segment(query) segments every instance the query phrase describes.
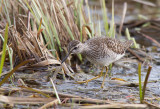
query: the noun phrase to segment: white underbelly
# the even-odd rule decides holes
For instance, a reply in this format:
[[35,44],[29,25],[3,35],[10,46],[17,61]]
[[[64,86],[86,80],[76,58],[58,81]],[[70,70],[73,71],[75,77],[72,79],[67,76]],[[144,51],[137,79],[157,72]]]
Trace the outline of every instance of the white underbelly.
[[124,54],[121,55],[120,54],[113,56],[113,55],[109,57],[103,58],[96,60],[93,61],[95,62],[91,61],[93,64],[98,64],[102,66],[107,66],[114,62],[118,60],[124,56]]

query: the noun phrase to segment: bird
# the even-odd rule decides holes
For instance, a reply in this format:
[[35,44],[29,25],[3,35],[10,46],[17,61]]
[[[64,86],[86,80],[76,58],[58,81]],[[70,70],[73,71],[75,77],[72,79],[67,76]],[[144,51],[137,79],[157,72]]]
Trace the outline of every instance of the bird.
[[102,66],[102,69],[98,76],[95,77],[91,79],[84,81],[80,81],[76,83],[82,84],[83,83],[87,83],[98,78],[102,77],[103,75],[103,71],[106,66],[106,72],[103,78],[103,81],[101,85],[101,89],[102,87],[103,89],[105,80],[108,70],[108,65],[109,65],[114,62],[118,60],[124,56],[125,55],[125,51],[133,44],[133,41],[132,40],[120,41],[119,39],[107,37],[105,36],[100,36],[98,37],[94,37],[87,40],[83,43],[77,40],[73,40],[70,42],[69,43],[67,47],[68,51],[68,54],[66,56],[61,62],[62,63],[67,59],[70,54],[81,54],[87,58],[87,60],[94,64],[96,64]]

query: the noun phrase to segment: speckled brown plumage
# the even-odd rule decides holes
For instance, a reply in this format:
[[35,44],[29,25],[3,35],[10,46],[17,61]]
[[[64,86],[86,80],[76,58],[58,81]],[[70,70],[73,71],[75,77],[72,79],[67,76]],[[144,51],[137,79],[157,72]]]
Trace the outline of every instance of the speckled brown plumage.
[[105,48],[103,47],[106,47],[111,50],[118,54],[123,54],[127,48],[131,46],[133,42],[131,40],[129,41],[122,42],[118,40],[113,38],[103,37],[95,37],[97,38],[93,38],[85,42],[86,43],[92,47],[93,45],[97,47],[97,49],[100,47],[104,48],[100,50],[104,50]]
[[122,42],[119,40],[113,38],[103,37],[95,37],[97,38],[92,38],[86,41],[85,43],[81,43],[80,41],[74,40],[69,43],[68,48],[69,53],[73,53],[76,54],[80,53],[85,56],[88,60],[95,64],[98,64],[103,66],[107,66],[113,62],[119,59],[124,56],[126,49],[131,46],[133,42],[132,41],[128,41]]
[[[74,40],[69,43],[68,48],[68,53],[66,57],[62,60],[62,64],[64,62],[71,53],[76,54],[80,53],[85,56],[88,60],[94,64],[97,64],[102,66],[106,66],[106,73],[105,75],[107,74],[107,66],[112,63],[118,60],[124,56],[125,54],[126,49],[130,47],[132,45],[133,41],[126,41],[122,42],[119,40],[111,38],[105,37],[95,37],[97,38],[92,38],[88,40],[84,43],[79,42],[81,41]],[[101,72],[97,77],[84,81],[78,83],[87,83],[92,80],[96,79],[102,76],[103,70],[103,68]],[[101,87],[103,87],[105,79],[105,76],[103,81]]]

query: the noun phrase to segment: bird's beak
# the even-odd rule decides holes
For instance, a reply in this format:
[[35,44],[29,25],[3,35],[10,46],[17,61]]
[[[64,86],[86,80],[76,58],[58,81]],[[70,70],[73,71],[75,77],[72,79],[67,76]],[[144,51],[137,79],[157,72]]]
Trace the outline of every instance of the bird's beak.
[[70,51],[61,62],[61,64],[68,58],[71,53],[71,51]]

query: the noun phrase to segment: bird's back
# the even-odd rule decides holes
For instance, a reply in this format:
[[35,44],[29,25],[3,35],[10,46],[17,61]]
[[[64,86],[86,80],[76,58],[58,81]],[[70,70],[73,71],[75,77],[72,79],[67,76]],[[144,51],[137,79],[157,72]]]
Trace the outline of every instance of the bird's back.
[[126,49],[131,46],[133,42],[132,41],[128,41],[122,42],[116,39],[105,37],[95,37],[97,38],[92,38],[88,40],[84,43],[86,45],[86,49],[82,54],[86,56],[88,60],[92,62],[93,63],[107,66],[108,65],[113,62],[119,59],[124,56]]

